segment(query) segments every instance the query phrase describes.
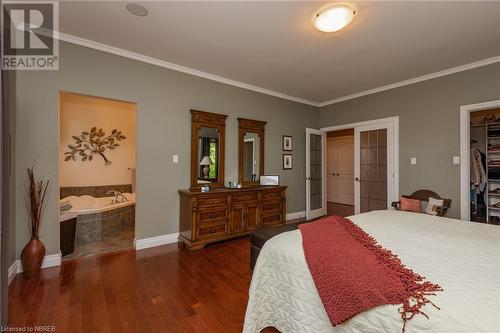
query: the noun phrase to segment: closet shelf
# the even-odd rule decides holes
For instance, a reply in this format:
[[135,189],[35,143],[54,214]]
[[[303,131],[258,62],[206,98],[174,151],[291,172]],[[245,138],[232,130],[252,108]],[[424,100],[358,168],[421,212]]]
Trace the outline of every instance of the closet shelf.
[[470,127],[479,127],[488,125],[492,126],[490,125],[500,125],[500,121],[493,121],[495,122],[491,121],[493,122],[483,123],[475,124],[471,124]]
[[500,211],[500,207],[490,206],[488,206],[489,209],[494,210]]
[[494,192],[488,192],[488,195],[491,196],[500,197],[500,193]]

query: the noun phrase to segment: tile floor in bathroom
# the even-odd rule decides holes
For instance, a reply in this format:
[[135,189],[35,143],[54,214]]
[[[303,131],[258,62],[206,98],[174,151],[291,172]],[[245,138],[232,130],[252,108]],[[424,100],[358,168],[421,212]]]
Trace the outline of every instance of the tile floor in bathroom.
[[64,256],[62,259],[63,261],[77,259],[97,255],[114,252],[120,251],[128,249],[133,248],[134,232],[132,231],[122,231],[119,236],[110,237],[103,240],[96,241],[88,243],[81,245],[75,245],[74,253]]

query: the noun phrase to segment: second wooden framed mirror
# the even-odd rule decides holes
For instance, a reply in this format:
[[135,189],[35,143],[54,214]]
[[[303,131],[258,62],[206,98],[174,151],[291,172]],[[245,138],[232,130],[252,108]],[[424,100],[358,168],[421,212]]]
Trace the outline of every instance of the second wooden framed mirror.
[[238,118],[238,138],[238,174],[239,182],[244,186],[254,186],[259,184],[259,177],[264,174],[264,166],[265,128],[266,123],[267,122],[242,118]]

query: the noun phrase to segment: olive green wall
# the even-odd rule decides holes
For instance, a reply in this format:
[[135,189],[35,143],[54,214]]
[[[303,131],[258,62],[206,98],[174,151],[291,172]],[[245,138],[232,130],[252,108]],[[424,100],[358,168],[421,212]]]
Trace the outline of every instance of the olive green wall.
[[[28,239],[27,219],[22,189],[26,178],[25,171],[36,159],[37,173],[51,180],[51,193],[43,222],[41,236],[47,247],[47,255],[59,252],[58,207],[58,94],[60,90],[122,100],[137,102],[137,210],[136,237],[140,239],[177,232],[179,211],[177,189],[189,187],[190,178],[190,108],[228,114],[226,140],[226,181],[237,179],[237,116],[266,121],[266,173],[282,175],[282,183],[288,185],[288,212],[304,211],[305,207],[305,128],[330,126],[400,115],[400,193],[408,193],[419,188],[429,188],[453,200],[450,216],[459,218],[459,165],[452,165],[452,156],[459,155],[459,107],[463,105],[500,99],[500,64],[491,65],[362,97],[328,106],[317,108],[246,90],[71,44],[61,43],[59,71],[17,71],[16,78],[15,184],[16,188],[15,215],[16,259]],[[282,171],[281,135],[292,135],[294,139],[294,170]],[[179,164],[172,164],[172,154],[179,154]],[[417,157],[417,165],[411,166],[408,161],[413,156]]]
[[[399,116],[399,164],[400,194],[408,194],[417,189],[425,188],[432,189],[444,197],[452,199],[452,206],[448,216],[460,218],[460,165],[452,165],[452,156],[460,156],[460,106],[500,99],[500,63],[470,70],[350,100],[319,108],[319,127],[325,127],[395,116]],[[417,157],[417,165],[410,165],[410,157]]]
[[[47,248],[47,254],[59,253],[58,204],[58,94],[60,90],[121,100],[137,102],[137,190],[136,237],[140,239],[177,232],[179,215],[178,189],[190,187],[190,108],[228,115],[226,126],[226,181],[237,179],[237,117],[267,121],[265,143],[265,173],[281,175],[282,183],[288,185],[288,212],[304,211],[305,207],[305,127],[317,127],[317,108],[216,82],[71,44],[61,43],[60,52],[60,69],[56,71],[18,71],[16,83],[16,149],[15,153],[16,191],[16,258],[20,256],[21,251],[28,239],[27,218],[22,190],[26,177],[26,168],[36,160],[37,175],[48,178],[51,182],[51,192],[41,229],[41,237]],[[294,170],[282,171],[281,135],[292,135],[294,139]],[[179,164],[172,164],[172,154],[179,154]]]

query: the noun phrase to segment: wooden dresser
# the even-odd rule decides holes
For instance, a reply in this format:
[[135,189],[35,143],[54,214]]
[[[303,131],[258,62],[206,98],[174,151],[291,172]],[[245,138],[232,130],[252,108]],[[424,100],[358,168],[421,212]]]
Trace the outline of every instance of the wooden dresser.
[[180,227],[179,242],[183,243],[191,250],[203,248],[208,243],[228,239],[245,235],[256,229],[276,226],[286,224],[286,186],[257,186],[243,189],[214,189],[205,193],[197,191],[185,190],[179,190],[180,198]]

